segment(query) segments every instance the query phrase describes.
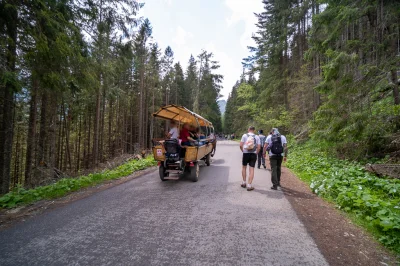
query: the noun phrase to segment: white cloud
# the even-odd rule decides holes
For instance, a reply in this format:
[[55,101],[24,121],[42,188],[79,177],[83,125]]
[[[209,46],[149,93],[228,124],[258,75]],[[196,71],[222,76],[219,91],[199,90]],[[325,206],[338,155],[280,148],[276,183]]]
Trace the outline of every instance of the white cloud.
[[191,53],[193,53],[192,49],[193,45],[194,35],[190,32],[185,30],[182,26],[178,26],[171,34],[172,38],[171,37],[172,44],[171,42],[171,47],[174,53],[174,61],[176,62],[180,62],[182,66],[184,71],[185,71],[187,64],[188,60],[189,60]]
[[190,38],[190,39],[194,37],[192,33],[190,32],[185,31],[181,26],[178,26],[175,32],[175,36],[172,40],[172,42],[176,44],[179,48],[183,46],[187,43],[187,39]]
[[163,0],[163,2],[170,6],[171,4],[172,6],[172,0]]
[[232,26],[239,22],[243,21],[245,25],[245,30],[241,37],[240,42],[243,48],[247,50],[247,46],[250,46],[254,44],[253,40],[251,39],[252,35],[257,29],[256,25],[257,19],[253,13],[259,13],[263,11],[263,3],[259,0],[225,0],[225,3],[232,12],[230,17],[226,18],[227,25]]

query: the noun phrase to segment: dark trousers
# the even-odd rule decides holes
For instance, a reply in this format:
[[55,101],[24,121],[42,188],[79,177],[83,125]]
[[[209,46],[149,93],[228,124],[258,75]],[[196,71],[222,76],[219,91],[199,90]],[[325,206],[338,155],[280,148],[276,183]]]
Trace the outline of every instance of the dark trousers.
[[270,156],[271,172],[271,179],[273,186],[277,186],[280,185],[281,171],[281,167],[283,159],[283,157],[281,156]]
[[263,147],[261,147],[259,152],[257,156],[258,158],[257,157],[258,161],[258,168],[260,168],[261,164],[264,166],[265,166],[265,157],[263,155]]

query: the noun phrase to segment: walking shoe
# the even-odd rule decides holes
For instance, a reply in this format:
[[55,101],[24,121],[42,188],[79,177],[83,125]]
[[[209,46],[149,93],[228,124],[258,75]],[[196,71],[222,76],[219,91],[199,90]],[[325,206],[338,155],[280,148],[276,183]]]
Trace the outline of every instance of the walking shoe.
[[251,191],[255,189],[254,188],[253,186],[251,187],[247,187],[247,191]]
[[279,182],[277,186],[280,187],[281,187],[281,184]]
[[272,186],[271,189],[273,190],[277,190],[277,186]]
[[256,167],[259,169],[260,169],[260,166]]
[[242,183],[241,186],[242,188],[246,188],[246,183]]
[[264,169],[266,169],[266,165],[263,165]]

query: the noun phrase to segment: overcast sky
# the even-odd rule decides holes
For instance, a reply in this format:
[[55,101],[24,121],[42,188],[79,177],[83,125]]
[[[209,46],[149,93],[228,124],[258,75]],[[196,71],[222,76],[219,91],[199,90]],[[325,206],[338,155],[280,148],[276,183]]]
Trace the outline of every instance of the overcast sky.
[[144,8],[141,10],[140,15],[149,19],[153,27],[153,36],[163,51],[169,44],[174,52],[175,62],[180,61],[185,71],[191,53],[196,57],[203,49],[214,53],[216,60],[220,62],[221,67],[218,72],[224,76],[223,89],[221,92],[226,99],[234,84],[239,78],[242,71],[242,67],[241,63],[243,58],[249,56],[247,45],[254,45],[251,38],[252,33],[256,31],[255,23],[256,19],[253,13],[257,13],[261,12],[263,7],[261,0],[144,0],[145,4]]

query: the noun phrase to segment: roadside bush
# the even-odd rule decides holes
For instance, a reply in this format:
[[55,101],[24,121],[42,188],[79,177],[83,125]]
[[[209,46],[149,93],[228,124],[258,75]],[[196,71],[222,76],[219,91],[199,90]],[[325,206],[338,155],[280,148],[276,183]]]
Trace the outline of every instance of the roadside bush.
[[70,192],[98,184],[107,180],[117,179],[131,174],[136,171],[144,169],[148,167],[156,165],[156,161],[151,156],[141,160],[132,160],[111,170],[106,170],[102,172],[90,174],[89,175],[76,178],[65,178],[60,180],[54,184],[35,188],[33,189],[27,190],[21,187],[18,187],[12,191],[0,197],[0,208],[13,208],[20,205],[24,205],[44,199],[52,199],[64,196]]
[[304,145],[297,145],[291,148],[290,159],[287,163],[288,168],[292,169],[298,176],[309,184],[313,192],[326,199],[336,204],[338,208],[355,216],[358,223],[367,227],[371,232],[377,236],[379,241],[386,246],[400,253],[400,180],[380,178],[364,170],[363,166],[357,163],[344,160],[340,160],[330,157],[324,152],[317,148],[314,144],[309,143]]

